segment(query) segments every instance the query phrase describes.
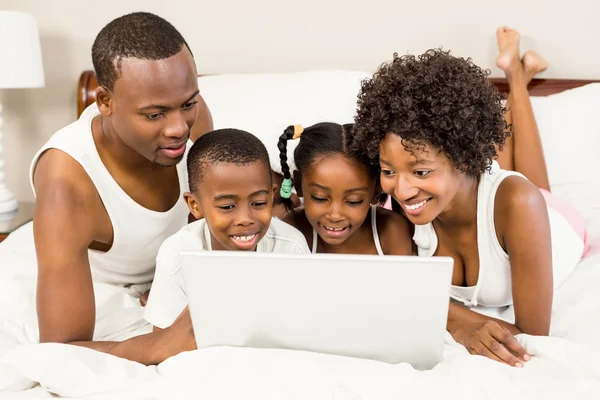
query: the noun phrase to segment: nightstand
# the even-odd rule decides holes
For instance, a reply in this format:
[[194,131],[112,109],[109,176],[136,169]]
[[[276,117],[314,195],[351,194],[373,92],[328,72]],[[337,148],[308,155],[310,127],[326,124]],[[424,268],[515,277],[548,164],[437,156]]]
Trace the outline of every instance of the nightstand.
[[0,243],[11,233],[26,223],[31,221],[33,219],[34,207],[34,203],[24,202],[19,202],[18,206],[18,210],[14,214],[10,215],[4,215],[0,214]]

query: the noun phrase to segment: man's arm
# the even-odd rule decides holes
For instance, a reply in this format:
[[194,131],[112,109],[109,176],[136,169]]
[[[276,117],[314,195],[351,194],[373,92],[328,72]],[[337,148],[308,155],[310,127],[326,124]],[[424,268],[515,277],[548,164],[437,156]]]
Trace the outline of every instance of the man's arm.
[[95,300],[87,247],[96,239],[98,222],[97,213],[100,200],[95,187],[81,166],[67,154],[57,150],[48,150],[39,160],[34,173],[34,184],[37,198],[34,219],[34,236],[38,261],[37,308],[40,342],[57,342],[82,346],[148,365],[157,364],[179,352],[195,348],[189,313],[184,312],[169,329],[135,337],[123,342],[92,342],[95,324]]
[[34,218],[34,236],[38,265],[37,302],[40,342],[62,342],[92,340],[95,322],[95,301],[88,255],[88,247],[94,239],[96,222],[94,206],[97,192],[93,184],[81,166],[68,155],[58,150],[51,149],[42,155],[37,164],[34,175],[34,185],[37,197]]

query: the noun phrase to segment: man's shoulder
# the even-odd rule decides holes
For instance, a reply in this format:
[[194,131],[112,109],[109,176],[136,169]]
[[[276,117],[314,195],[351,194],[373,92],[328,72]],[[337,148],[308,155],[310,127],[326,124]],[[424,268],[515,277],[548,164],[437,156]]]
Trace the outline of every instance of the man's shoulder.
[[97,194],[93,183],[84,169],[79,163],[68,154],[57,149],[48,149],[44,157],[40,159],[36,167],[32,172],[32,186],[37,198],[43,202],[44,196],[40,199],[40,195],[46,192],[58,196],[64,192],[64,201],[82,201],[83,199],[94,200]]
[[89,136],[91,135],[91,120],[98,114],[98,110],[90,107],[89,106],[79,119],[64,127],[55,132],[39,150],[32,160],[30,168],[31,182],[33,186],[35,176],[39,170],[43,170],[52,180],[65,181],[85,182],[90,181],[87,173],[82,163],[82,155],[89,151],[88,146],[94,142]]
[[94,104],[84,110],[80,117],[78,119],[59,129],[50,137],[44,146],[39,150],[43,152],[46,147],[80,147],[82,140],[89,140],[89,135],[91,135],[91,123],[94,118],[100,114],[97,106]]
[[291,252],[307,253],[309,252],[307,243],[305,237],[299,230],[285,222],[282,221],[276,218],[273,218],[266,236],[273,242],[273,251],[278,252],[286,251],[289,249],[294,250]]

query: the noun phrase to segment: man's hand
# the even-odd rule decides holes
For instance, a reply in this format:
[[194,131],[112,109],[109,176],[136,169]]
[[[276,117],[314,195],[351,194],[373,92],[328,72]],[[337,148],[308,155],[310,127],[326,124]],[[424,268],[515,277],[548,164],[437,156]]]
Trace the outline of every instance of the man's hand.
[[145,307],[147,304],[150,292],[150,290],[148,290],[142,294],[139,299],[141,306]]
[[161,360],[165,360],[182,352],[189,351],[197,349],[189,309],[187,306],[170,327],[155,333],[160,335],[157,343],[160,352],[159,359]]
[[509,331],[494,321],[489,320],[487,321],[469,321],[460,326],[453,334],[454,339],[461,344],[466,347],[471,354],[481,355],[497,361],[502,362],[515,367],[523,367],[525,362],[531,358],[526,351]]

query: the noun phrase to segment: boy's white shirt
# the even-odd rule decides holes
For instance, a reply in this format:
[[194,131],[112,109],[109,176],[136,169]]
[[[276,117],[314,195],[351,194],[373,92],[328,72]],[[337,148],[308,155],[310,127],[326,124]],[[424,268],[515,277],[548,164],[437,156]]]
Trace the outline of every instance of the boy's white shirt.
[[[154,326],[163,329],[169,327],[181,313],[188,303],[182,274],[179,262],[179,252],[184,251],[212,251],[209,227],[203,219],[187,225],[163,242],[157,255],[155,276],[143,317]],[[288,224],[273,217],[267,232],[257,245],[257,252],[291,253],[296,254],[310,254],[306,239],[300,231]]]

